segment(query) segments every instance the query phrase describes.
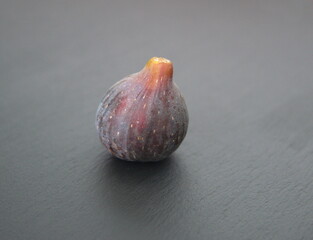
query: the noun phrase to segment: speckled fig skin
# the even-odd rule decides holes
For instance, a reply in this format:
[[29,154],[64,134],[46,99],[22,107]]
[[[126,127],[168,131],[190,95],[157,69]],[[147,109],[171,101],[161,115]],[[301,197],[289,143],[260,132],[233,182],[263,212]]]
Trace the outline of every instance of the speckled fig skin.
[[185,102],[176,84],[172,81],[173,71],[173,65],[168,59],[154,57],[149,60],[143,69],[139,72],[128,76],[121,80],[111,87],[99,105],[96,116],[96,126],[99,133],[100,140],[111,153],[111,154],[120,159],[131,161],[140,161],[145,162],[158,161],[166,158],[177,149],[183,140],[186,134],[188,126],[188,114]]

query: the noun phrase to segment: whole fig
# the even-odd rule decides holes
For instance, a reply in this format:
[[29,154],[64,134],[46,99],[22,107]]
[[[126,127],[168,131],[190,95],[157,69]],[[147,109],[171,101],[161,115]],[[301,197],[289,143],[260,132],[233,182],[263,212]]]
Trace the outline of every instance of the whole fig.
[[141,71],[128,76],[118,82],[110,88],[98,107],[96,115],[96,125],[99,135],[101,141],[111,154],[120,159],[131,161],[140,161],[144,162],[157,161],[166,158],[177,149],[183,140],[186,134],[188,126],[188,114],[186,105],[179,89],[172,79],[173,75],[173,67],[172,62],[164,58],[154,57],[149,60]]

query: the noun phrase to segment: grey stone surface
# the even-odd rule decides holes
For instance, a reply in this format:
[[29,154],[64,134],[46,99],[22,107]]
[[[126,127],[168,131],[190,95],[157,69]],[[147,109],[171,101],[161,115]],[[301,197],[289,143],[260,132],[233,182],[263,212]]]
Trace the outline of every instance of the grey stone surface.
[[[1,240],[36,239],[104,239],[108,240],[131,239],[141,240],[168,239],[239,239],[311,240],[313,236],[313,16],[313,2],[309,0],[284,0],[246,1],[242,0],[190,1],[169,0],[147,1],[133,0],[127,1],[37,0],[5,0],[0,2],[0,236]],[[184,142],[170,160],[156,164],[133,164],[112,159],[99,141],[94,124],[95,113],[102,96],[111,85],[128,74],[137,72],[151,56],[161,56],[171,59],[174,64],[174,78],[185,97],[190,117],[189,131]]]

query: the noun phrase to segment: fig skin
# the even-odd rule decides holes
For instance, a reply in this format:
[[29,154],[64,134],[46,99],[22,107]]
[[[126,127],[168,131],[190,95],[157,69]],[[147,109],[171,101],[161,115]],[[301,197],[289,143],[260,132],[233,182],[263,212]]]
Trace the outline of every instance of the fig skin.
[[99,135],[101,141],[113,156],[123,160],[147,162],[158,161],[166,158],[177,149],[183,140],[187,132],[189,119],[186,104],[176,84],[172,81],[173,73],[173,66],[171,62],[164,58],[155,57],[150,59],[141,71],[128,76],[118,82],[110,88],[98,107],[96,118],[96,125]]

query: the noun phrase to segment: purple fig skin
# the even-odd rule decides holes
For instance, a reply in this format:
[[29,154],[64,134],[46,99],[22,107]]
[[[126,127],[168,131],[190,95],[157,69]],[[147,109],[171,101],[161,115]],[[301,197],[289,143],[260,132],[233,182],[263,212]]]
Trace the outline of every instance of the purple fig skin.
[[99,135],[101,141],[113,156],[123,160],[147,162],[159,161],[166,158],[178,148],[184,139],[187,132],[189,119],[186,104],[176,84],[172,81],[173,71],[173,65],[168,59],[154,57],[149,60],[144,68],[139,72],[128,76],[118,82],[110,88],[98,107],[96,115],[96,125]]

